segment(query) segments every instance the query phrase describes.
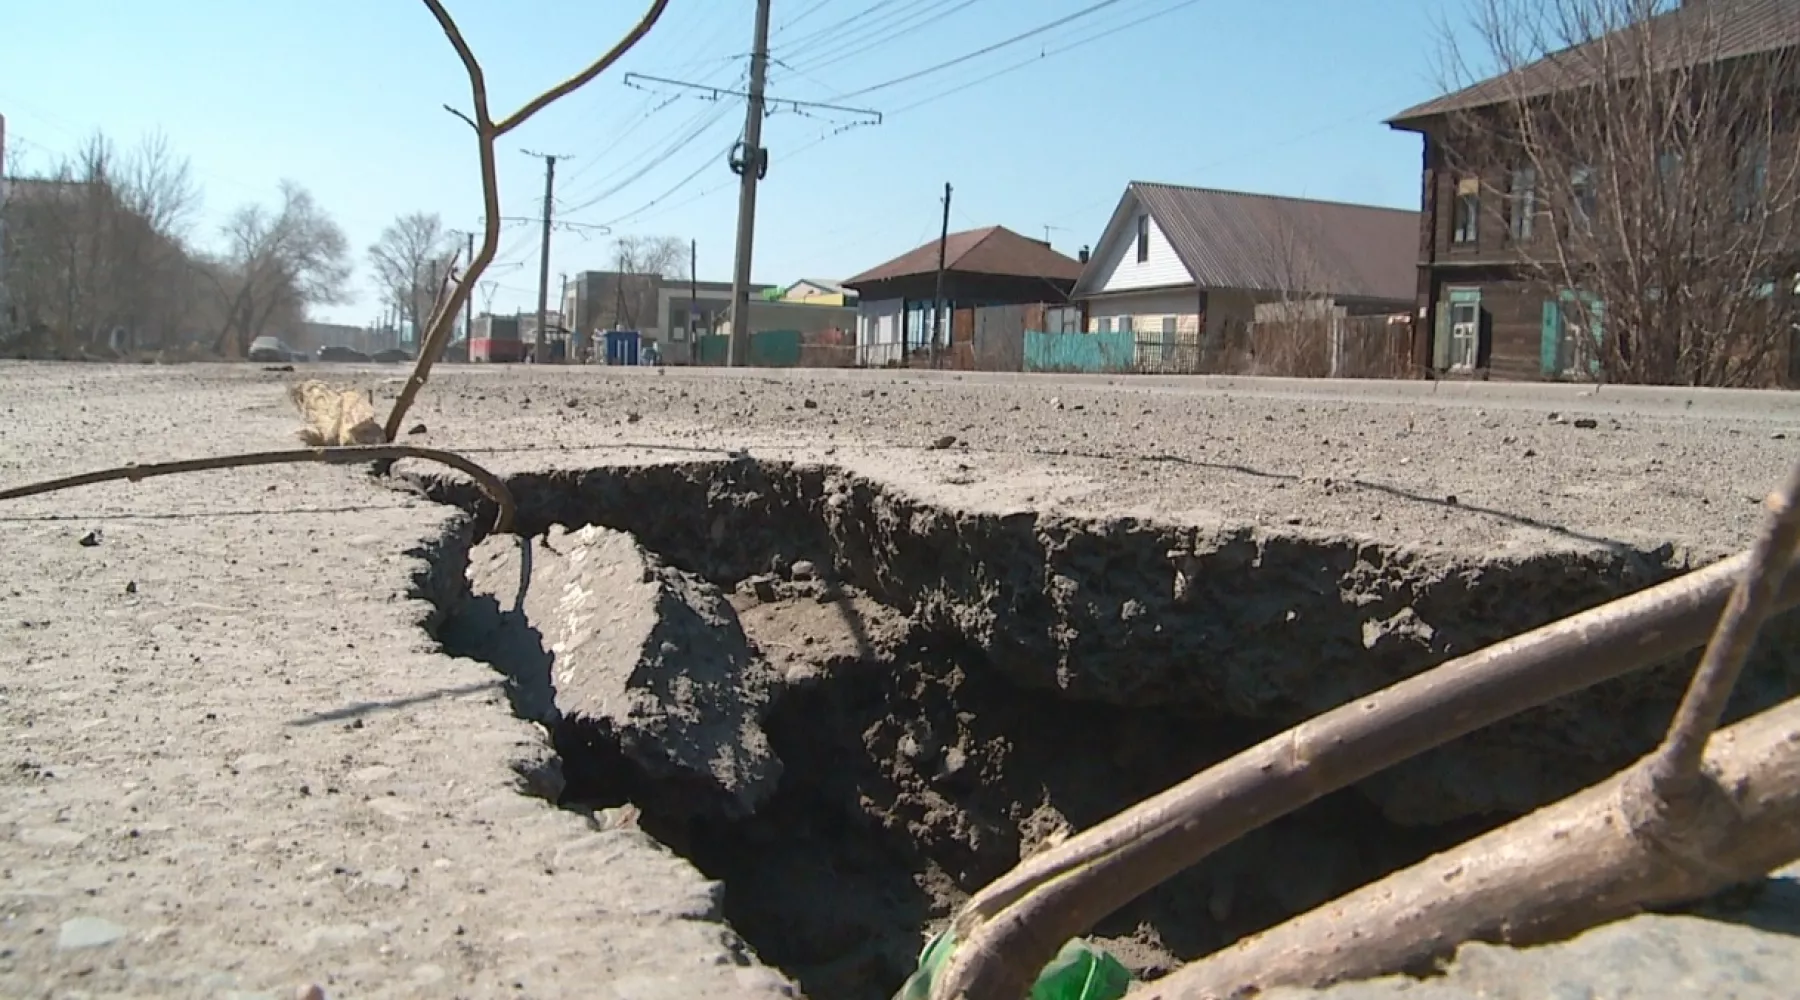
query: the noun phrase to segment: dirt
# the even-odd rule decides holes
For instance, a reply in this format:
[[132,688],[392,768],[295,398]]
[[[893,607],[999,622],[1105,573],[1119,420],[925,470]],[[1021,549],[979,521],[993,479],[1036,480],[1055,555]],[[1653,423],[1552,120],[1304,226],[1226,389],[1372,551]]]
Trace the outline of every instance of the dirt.
[[[0,779],[0,994],[283,995],[316,980],[334,996],[563,996],[607,982],[619,996],[782,996],[791,975],[818,1000],[885,995],[929,928],[967,891],[1027,852],[1302,716],[1513,630],[1672,574],[1742,544],[1788,459],[1800,409],[1785,396],[1498,390],[1436,401],[1397,390],[1056,380],[450,369],[424,394],[422,443],[458,448],[516,478],[527,534],[596,522],[629,533],[653,561],[687,581],[666,592],[736,628],[769,686],[751,712],[781,769],[767,795],[709,797],[650,769],[613,730],[570,730],[556,704],[439,645],[467,606],[464,571],[484,519],[467,485],[404,462],[419,491],[396,491],[350,469],[262,469],[94,489],[8,505],[4,703],[10,767]],[[1669,668],[1530,715],[1326,801],[1211,859],[1100,928],[1104,940],[1145,973],[1209,949],[1614,767],[1656,733],[1680,676]],[[12,481],[135,461],[277,447],[298,425],[281,388],[308,372],[0,365],[0,474]],[[1735,712],[1795,692],[1793,642],[1786,631],[1764,646]],[[1776,970],[1792,949],[1744,952],[1749,967]],[[1664,917],[1619,925],[1645,942]]]

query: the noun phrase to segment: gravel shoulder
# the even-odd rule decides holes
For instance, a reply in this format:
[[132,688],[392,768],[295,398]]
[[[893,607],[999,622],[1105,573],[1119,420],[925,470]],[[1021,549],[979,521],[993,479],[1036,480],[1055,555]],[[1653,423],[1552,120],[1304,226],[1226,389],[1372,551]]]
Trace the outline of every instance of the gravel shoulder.
[[[751,958],[721,920],[718,888],[616,815],[591,823],[519,791],[545,754],[539,729],[510,715],[496,676],[484,665],[443,655],[426,636],[426,554],[460,515],[346,469],[292,466],[115,484],[9,503],[0,509],[0,551],[11,566],[0,586],[0,723],[6,758],[0,789],[0,996],[282,996],[315,981],[333,996],[782,996],[791,987]],[[1788,395],[1461,386],[1432,395],[1415,386],[1256,383],[1243,380],[1030,379],[929,374],[574,370],[441,368],[409,422],[426,428],[406,440],[459,450],[501,472],[718,458],[746,450],[758,458],[834,463],[934,501],[971,508],[1272,528],[1492,557],[1568,547],[1671,545],[1699,561],[1742,547],[1800,443],[1800,399]],[[129,367],[0,364],[0,485],[120,464],[283,447],[298,425],[281,387],[301,376],[252,366]],[[383,412],[402,370],[316,368],[321,375],[373,388]]]

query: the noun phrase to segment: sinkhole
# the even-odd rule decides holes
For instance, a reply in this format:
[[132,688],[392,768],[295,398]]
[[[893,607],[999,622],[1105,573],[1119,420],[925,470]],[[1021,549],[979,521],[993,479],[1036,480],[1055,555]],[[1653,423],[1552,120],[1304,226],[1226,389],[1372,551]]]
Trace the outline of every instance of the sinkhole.
[[[813,1000],[886,1000],[913,969],[921,943],[968,895],[1027,855],[1304,719],[1449,658],[1682,572],[1669,547],[1486,557],[1396,549],[1352,538],[939,508],[842,469],[738,460],[518,475],[509,482],[520,505],[516,539],[478,538],[492,508],[465,480],[421,476],[425,491],[470,513],[432,558],[461,582],[439,594],[438,638],[449,652],[484,659],[509,678],[515,711],[547,723],[566,778],[560,804],[583,810],[634,804],[641,828],[724,885],[725,917],[764,962],[788,973]],[[1678,696],[1690,658],[1604,685],[1471,735],[1322,800],[1220,851],[1106,920],[1093,935],[1143,977],[1153,977],[1604,777],[1655,744]],[[1800,681],[1800,645],[1792,615],[1772,625],[1736,696],[1733,717],[1774,704]],[[619,666],[601,680],[571,672],[561,659]]]

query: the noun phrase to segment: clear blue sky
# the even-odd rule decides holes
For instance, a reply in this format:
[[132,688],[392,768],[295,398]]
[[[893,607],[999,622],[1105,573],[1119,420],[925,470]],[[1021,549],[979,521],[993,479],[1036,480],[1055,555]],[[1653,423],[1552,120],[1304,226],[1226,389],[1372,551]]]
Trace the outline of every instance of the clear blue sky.
[[[829,135],[846,116],[775,114],[764,125],[773,163],[760,192],[754,275],[761,282],[847,277],[934,237],[943,183],[954,183],[952,230],[999,224],[1050,240],[1066,253],[1097,239],[1126,182],[1138,179],[1416,208],[1420,141],[1382,126],[1382,118],[1437,92],[1440,31],[1467,25],[1469,0],[1126,0],[955,67],[859,95],[858,91],[960,56],[1089,6],[1094,0],[775,0],[770,95],[880,109],[888,121]],[[413,0],[101,0],[73,20],[58,4],[9,2],[0,18],[0,110],[27,169],[44,167],[98,128],[125,146],[158,129],[191,161],[206,198],[196,240],[212,241],[221,217],[244,201],[272,201],[282,177],[303,183],[343,226],[358,254],[357,301],[322,311],[322,318],[363,324],[379,312],[362,252],[397,213],[436,210],[451,228],[475,228],[481,210],[472,134],[441,105],[469,106],[466,77],[424,5]],[[506,137],[499,152],[505,214],[537,214],[543,166],[521,149],[559,154],[558,211],[572,221],[614,225],[615,232],[695,238],[702,279],[729,280],[737,187],[721,155],[743,127],[742,103],[706,101],[667,87],[629,88],[625,70],[735,87],[747,74],[753,0],[673,0],[660,25],[613,71]],[[642,0],[447,0],[485,66],[496,117],[608,48],[642,9]],[[534,305],[538,239],[530,225],[504,230],[493,298],[476,306],[505,311]],[[609,265],[608,236],[556,233],[551,277]]]

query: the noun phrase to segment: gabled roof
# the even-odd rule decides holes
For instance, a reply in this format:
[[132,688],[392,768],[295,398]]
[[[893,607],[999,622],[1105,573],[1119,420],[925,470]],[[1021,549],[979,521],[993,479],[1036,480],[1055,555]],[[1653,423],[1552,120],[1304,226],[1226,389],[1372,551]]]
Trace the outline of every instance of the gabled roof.
[[[1080,276],[1082,264],[1054,250],[1045,242],[1028,238],[1003,227],[994,226],[949,234],[945,243],[945,270],[962,273],[1040,278],[1073,282]],[[932,241],[841,283],[849,289],[858,290],[864,285],[887,280],[935,273],[938,266],[939,241]]]
[[1634,62],[1644,42],[1632,39],[1630,54],[1602,54],[1600,47],[1626,32],[1648,31],[1655,71],[1669,70],[1783,50],[1800,45],[1800,3],[1795,0],[1681,0],[1679,6],[1639,23],[1556,52],[1508,72],[1402,111],[1386,122],[1392,127],[1409,130],[1430,118],[1580,87],[1597,79],[1605,66]]
[[790,292],[796,287],[803,285],[809,285],[823,290],[828,294],[855,294],[841,283],[827,279],[809,278],[801,278],[784,289],[784,294]]
[[1130,183],[1073,293],[1074,298],[1094,294],[1093,286],[1104,279],[1109,257],[1104,251],[1129,234],[1139,205],[1153,218],[1198,287],[1261,292],[1300,292],[1352,298],[1410,301],[1415,297],[1420,216],[1417,211],[1144,182]]

